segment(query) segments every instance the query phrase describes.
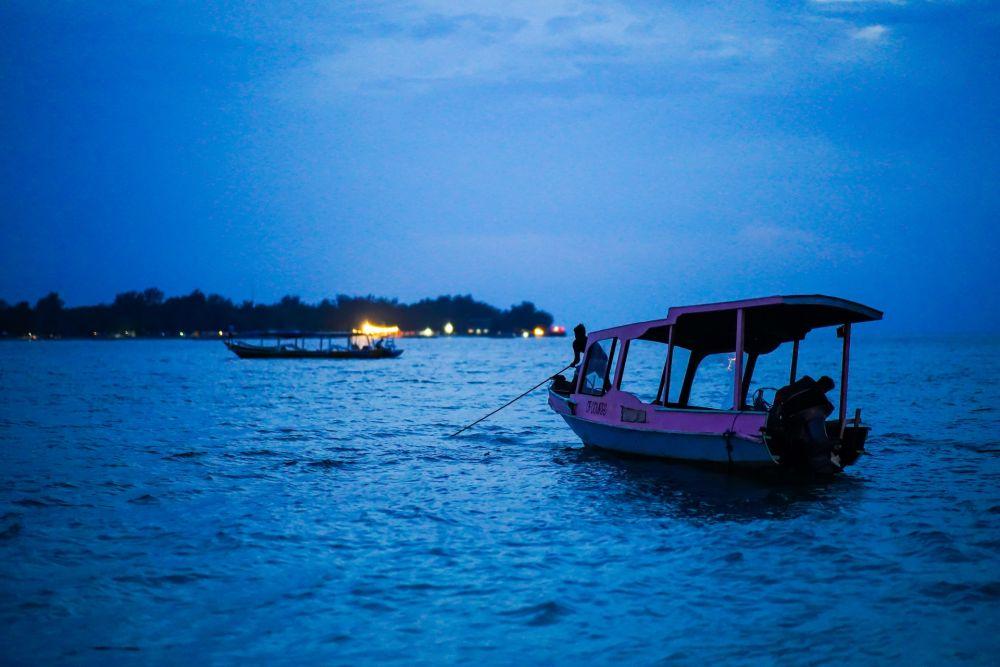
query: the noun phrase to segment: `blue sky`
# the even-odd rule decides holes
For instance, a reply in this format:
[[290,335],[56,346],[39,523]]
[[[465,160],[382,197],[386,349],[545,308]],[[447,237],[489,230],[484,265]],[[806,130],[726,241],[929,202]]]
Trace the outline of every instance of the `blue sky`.
[[568,324],[581,319],[593,326],[657,317],[670,305],[779,293],[831,292],[887,310],[886,331],[999,331],[1000,10],[988,2],[625,3],[571,1],[351,3],[43,3],[12,1],[0,7],[0,299],[31,300],[56,289],[71,305],[108,300],[118,291],[156,285],[170,294],[198,289],[269,301],[291,292],[311,300],[338,293],[371,293],[408,299],[462,292],[501,305],[529,298]]

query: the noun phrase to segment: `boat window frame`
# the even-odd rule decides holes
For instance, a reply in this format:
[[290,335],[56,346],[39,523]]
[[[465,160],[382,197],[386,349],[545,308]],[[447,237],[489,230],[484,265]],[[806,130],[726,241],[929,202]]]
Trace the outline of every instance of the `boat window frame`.
[[[621,365],[621,353],[617,359],[615,354],[621,341],[619,336],[608,336],[608,337],[595,340],[589,344],[581,368],[578,380],[577,393],[589,396],[601,397],[605,395],[613,388],[612,377],[617,378],[617,367]],[[593,393],[584,389],[586,380],[587,370],[593,351],[594,347],[607,340],[613,341],[607,355],[607,361],[600,393]],[[610,374],[616,372],[615,377]]]
[[[643,404],[653,406],[660,406],[664,404],[660,401],[664,391],[664,381],[669,378],[668,366],[671,361],[673,347],[669,341],[663,341],[642,338],[640,335],[636,337],[624,340],[622,349],[619,355],[618,367],[613,388],[633,396]],[[657,386],[651,401],[647,401],[640,397],[632,389],[622,389],[622,385],[625,379],[625,373],[628,369],[629,355],[632,341],[637,341],[664,346],[663,364],[660,368]]]

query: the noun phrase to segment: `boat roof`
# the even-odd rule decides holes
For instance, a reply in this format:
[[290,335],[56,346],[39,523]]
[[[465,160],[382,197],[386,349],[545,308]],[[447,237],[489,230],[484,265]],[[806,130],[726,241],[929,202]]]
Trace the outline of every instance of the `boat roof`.
[[592,333],[589,337],[591,341],[612,336],[630,339],[636,338],[668,343],[669,328],[676,325],[673,340],[675,345],[709,354],[735,350],[736,314],[741,308],[744,312],[744,349],[751,353],[768,353],[782,343],[802,338],[812,329],[830,326],[881,320],[884,315],[881,311],[849,300],[823,295],[783,295],[669,308],[666,318],[614,327]]
[[377,337],[377,335],[357,332],[345,331],[313,331],[291,330],[253,330],[247,331],[232,332],[229,336],[233,338],[254,338],[275,339],[296,338],[300,339],[307,338],[346,338],[358,336],[368,336]]

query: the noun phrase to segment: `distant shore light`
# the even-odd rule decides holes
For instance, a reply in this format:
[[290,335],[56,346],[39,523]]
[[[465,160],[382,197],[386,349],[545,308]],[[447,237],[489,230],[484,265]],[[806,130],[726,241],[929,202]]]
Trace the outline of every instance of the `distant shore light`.
[[522,337],[525,338],[529,338],[530,335],[528,331],[527,330],[523,330],[525,331],[522,331]]
[[419,332],[419,335],[423,337],[433,337],[435,333],[434,330],[429,327],[427,327]]
[[443,330],[446,335],[452,335],[454,332],[454,326],[451,322],[447,322],[444,326]]
[[536,337],[541,337],[545,335],[545,330],[541,327],[536,326],[533,330],[533,335]]

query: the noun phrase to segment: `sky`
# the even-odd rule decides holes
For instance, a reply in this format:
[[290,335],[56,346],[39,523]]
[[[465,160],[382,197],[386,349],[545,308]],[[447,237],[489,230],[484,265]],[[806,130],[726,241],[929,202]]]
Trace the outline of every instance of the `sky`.
[[828,293],[886,310],[886,332],[1000,332],[1000,8],[989,2],[936,1],[744,3],[473,0],[466,2],[46,2],[7,0],[0,11],[0,299],[33,301],[55,289],[70,306],[111,301],[117,292],[157,285],[169,295],[201,290],[268,302],[290,293],[311,301],[340,293],[380,295],[408,300],[466,292],[500,307],[530,299],[568,325],[582,320],[592,327],[661,317],[669,306],[783,293]]

